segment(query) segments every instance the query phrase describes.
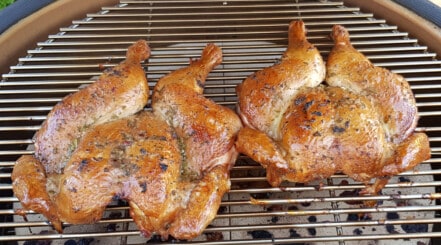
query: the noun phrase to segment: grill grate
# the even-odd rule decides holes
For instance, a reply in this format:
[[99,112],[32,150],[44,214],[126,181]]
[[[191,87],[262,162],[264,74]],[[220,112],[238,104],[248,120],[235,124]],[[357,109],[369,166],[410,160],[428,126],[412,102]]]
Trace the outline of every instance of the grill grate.
[[[232,172],[232,189],[225,197],[216,219],[204,233],[194,241],[206,244],[278,244],[308,243],[339,244],[375,244],[379,243],[428,244],[432,238],[441,236],[436,228],[439,224],[441,173],[441,62],[426,47],[419,45],[416,39],[368,13],[363,13],[357,8],[345,7],[341,1],[328,1],[210,0],[204,1],[182,0],[146,1],[122,0],[118,6],[103,7],[101,12],[89,15],[54,35],[23,57],[0,82],[0,241],[53,240],[52,244],[62,244],[70,239],[87,243],[92,241],[108,244],[137,244],[147,242],[139,234],[130,217],[126,203],[116,202],[109,205],[103,220],[94,225],[80,226],[66,225],[65,235],[55,234],[40,215],[29,212],[27,221],[13,214],[19,203],[12,193],[10,174],[16,159],[23,154],[32,154],[32,137],[54,104],[67,94],[77,91],[81,85],[88,84],[107,67],[112,67],[123,59],[127,46],[138,39],[147,39],[152,49],[152,56],[144,67],[151,87],[162,76],[170,71],[188,64],[188,59],[197,57],[207,42],[214,42],[223,48],[224,62],[211,73],[207,81],[205,95],[219,103],[234,108],[236,101],[235,86],[255,70],[272,65],[286,48],[288,23],[294,19],[303,19],[308,29],[308,38],[322,53],[325,59],[332,46],[328,36],[333,24],[341,24],[348,28],[354,45],[377,65],[385,67],[406,77],[415,93],[421,118],[417,130],[427,132],[430,138],[432,158],[413,170],[393,178],[379,196],[359,197],[356,192],[364,186],[337,173],[323,183],[287,184],[280,188],[268,187],[263,169],[246,157],[240,157]],[[360,202],[367,199],[379,201],[378,207],[372,208],[363,207]],[[181,242],[171,240],[164,243],[176,244]],[[154,239],[150,243],[161,243]]]

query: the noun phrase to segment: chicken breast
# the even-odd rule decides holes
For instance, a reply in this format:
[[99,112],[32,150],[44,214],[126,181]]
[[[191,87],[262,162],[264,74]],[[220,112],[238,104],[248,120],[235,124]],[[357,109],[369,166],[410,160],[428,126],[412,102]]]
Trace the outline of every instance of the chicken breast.
[[136,115],[99,125],[86,134],[68,163],[60,181],[60,190],[55,199],[56,207],[61,207],[58,211],[61,220],[75,224],[94,223],[100,220],[107,205],[114,199],[127,200],[130,204],[132,216],[138,224],[144,219],[150,219],[149,224],[150,229],[143,230],[147,235],[156,230],[165,230],[165,225],[171,222],[170,216],[175,216],[169,212],[176,212],[175,203],[180,172],[181,156],[178,147],[178,141],[174,132],[164,121],[159,119],[150,112],[143,111]]
[[[289,45],[279,64],[257,72],[246,79],[238,89],[239,105],[241,117],[246,119],[246,127],[240,130],[236,144],[238,151],[249,156],[266,168],[269,183],[274,186],[279,186],[283,180],[302,183],[327,178],[337,172],[342,172],[354,179],[368,184],[371,179],[379,178],[373,186],[367,186],[366,194],[376,194],[387,182],[387,177],[410,169],[430,157],[430,149],[427,135],[423,133],[414,133],[417,117],[417,112],[414,98],[409,86],[402,77],[381,68],[376,68],[361,54],[350,45],[348,32],[341,26],[334,27],[332,35],[335,41],[335,46],[329,56],[327,64],[327,81],[331,86],[320,85],[317,81],[313,87],[309,81],[311,77],[321,78],[324,68],[322,62],[320,69],[303,69],[304,64],[315,64],[310,56],[301,54],[309,54],[314,47],[306,42],[304,23],[296,20],[290,24]],[[296,66],[286,60],[287,54],[297,53],[300,60]],[[281,71],[290,70],[292,79],[275,75]],[[269,127],[259,127],[261,121],[269,122],[272,112],[274,120]],[[288,93],[282,93],[287,80],[298,85],[291,85]],[[277,99],[284,102],[262,103],[263,98]],[[253,113],[262,110],[267,113]],[[300,45],[291,45],[297,41]],[[257,108],[250,111],[246,108]]]
[[135,113],[141,110],[147,103],[149,90],[144,70],[139,63],[148,58],[150,54],[150,49],[145,40],[140,40],[128,48],[126,60],[114,67],[105,71],[98,79],[98,80],[75,93],[68,95],[51,110],[43,124],[34,137],[35,145],[35,156],[43,165],[47,173],[62,173],[65,165],[69,159],[71,154],[77,146],[80,138],[87,130],[95,125],[121,118]]

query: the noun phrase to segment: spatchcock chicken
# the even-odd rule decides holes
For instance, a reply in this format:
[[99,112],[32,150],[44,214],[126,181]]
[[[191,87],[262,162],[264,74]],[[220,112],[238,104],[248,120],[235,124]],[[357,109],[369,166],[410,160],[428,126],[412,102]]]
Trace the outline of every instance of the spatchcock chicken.
[[[234,144],[238,132],[242,126],[240,119],[233,111],[205,98],[202,93],[205,80],[211,70],[222,61],[222,51],[211,43],[205,48],[200,59],[191,62],[189,66],[170,73],[159,80],[155,88],[152,101],[153,111],[140,111],[147,103],[148,87],[139,62],[143,59],[130,60],[134,57],[147,58],[149,53],[148,45],[143,41],[139,41],[129,48],[126,61],[106,73],[93,85],[98,87],[93,90],[88,87],[78,92],[90,100],[79,109],[83,116],[73,115],[88,122],[85,118],[99,114],[109,120],[94,119],[95,124],[77,127],[68,125],[76,136],[66,135],[64,130],[53,129],[52,143],[57,139],[64,142],[51,148],[57,147],[58,159],[66,159],[64,164],[53,164],[44,154],[52,147],[48,146],[39,154],[22,156],[17,162],[12,175],[14,192],[22,204],[23,208],[41,213],[51,221],[55,229],[62,233],[61,221],[76,224],[94,223],[101,219],[106,207],[112,200],[120,199],[128,202],[131,216],[145,238],[157,233],[165,239],[170,235],[178,239],[192,239],[199,235],[214,218],[223,196],[230,188],[229,172],[238,155]],[[106,76],[118,76],[119,82],[110,91],[130,90],[126,84],[133,84],[130,95],[118,93],[106,100],[107,94],[99,92],[108,86],[96,84],[100,81],[108,80]],[[107,103],[126,100],[130,102],[122,110],[125,115],[116,108],[108,111],[110,116],[102,112],[103,108],[96,105],[95,112],[90,104]],[[52,118],[70,108],[69,95],[49,114],[46,124],[57,120]],[[132,78],[145,85],[135,86]],[[134,98],[143,94],[144,100]],[[38,132],[37,137],[42,136],[45,132]],[[71,142],[73,137],[73,146],[63,141]],[[65,123],[73,123],[69,120],[64,119]],[[99,95],[91,95],[88,90]],[[139,105],[132,100],[139,100]]]
[[[365,183],[366,189],[361,192],[367,195],[376,194],[387,182],[389,177],[411,169],[421,162],[430,158],[429,140],[426,134],[414,132],[418,119],[416,103],[409,85],[402,76],[373,65],[368,59],[351,45],[348,32],[343,26],[333,26],[332,35],[335,44],[325,64],[317,49],[306,40],[306,29],[302,21],[292,21],[289,27],[288,46],[279,63],[254,73],[247,78],[237,87],[238,99],[238,112],[245,126],[239,133],[236,145],[239,152],[247,155],[266,168],[268,182],[274,186],[279,186],[283,180],[303,183],[327,178],[338,172],[346,174],[354,180]],[[321,84],[325,79],[327,85]],[[370,184],[375,177],[375,182]]]

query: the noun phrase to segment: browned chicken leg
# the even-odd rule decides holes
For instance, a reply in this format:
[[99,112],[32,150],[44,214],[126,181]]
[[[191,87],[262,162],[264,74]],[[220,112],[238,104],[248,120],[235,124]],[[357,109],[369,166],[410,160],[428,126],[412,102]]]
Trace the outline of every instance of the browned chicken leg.
[[352,47],[350,42],[348,30],[341,26],[337,25],[333,27],[332,36],[335,44],[328,58],[326,69],[327,69],[326,82],[331,86],[343,87],[355,93],[374,98],[379,106],[378,109],[381,110],[382,119],[388,132],[391,141],[395,143],[399,143],[406,139],[413,133],[418,121],[416,102],[410,87],[406,80],[401,76],[383,68],[374,66],[365,56]]
[[202,94],[206,77],[211,70],[222,61],[222,54],[220,48],[213,44],[208,44],[204,50],[200,59],[192,62],[188,67],[175,71],[160,79],[154,90],[152,101],[153,112],[173,127],[179,140],[180,149],[183,159],[181,167],[181,181],[179,191],[187,194],[188,201],[180,205],[181,210],[174,222],[170,224],[169,233],[175,237],[185,239],[193,238],[200,234],[215,216],[220,204],[222,196],[230,189],[229,171],[235,161],[238,154],[234,146],[237,133],[242,126],[239,118],[233,111],[206,98]]
[[319,52],[314,46],[307,41],[306,36],[306,31],[303,22],[292,22],[289,27],[289,41],[288,46],[279,63],[259,71],[245,79],[245,81],[236,88],[239,95],[239,113],[245,125],[252,128],[260,131],[277,140],[281,140],[281,135],[279,125],[280,124],[284,113],[296,95],[298,89],[304,86],[309,87],[314,87],[321,83],[325,77],[325,65]]
[[[279,186],[283,180],[303,183],[326,178],[337,172],[342,172],[354,179],[368,184],[371,179],[379,178],[375,185],[365,189],[370,194],[376,193],[388,181],[383,177],[397,174],[410,169],[430,157],[429,141],[425,133],[413,133],[417,119],[416,107],[409,85],[402,78],[384,69],[372,71],[373,67],[370,62],[350,45],[347,31],[338,26],[333,29],[333,35],[336,45],[329,57],[327,75],[332,86],[318,85],[321,81],[312,86],[305,86],[303,79],[320,76],[314,73],[321,69],[300,69],[296,66],[284,66],[284,59],[278,65],[259,71],[246,79],[238,89],[240,113],[247,126],[239,132],[237,143],[238,151],[247,155],[259,162],[266,168],[268,180],[273,186]],[[291,42],[305,43],[305,33],[302,22],[292,22],[290,28],[288,52],[293,54]],[[286,79],[279,79],[278,74],[280,70],[279,65],[284,67],[283,71],[292,69],[291,76],[299,79],[298,86],[288,93],[283,93]],[[260,103],[267,98],[274,98],[288,96],[280,99],[285,103]],[[271,112],[275,119],[269,127],[260,127],[260,122],[270,122]],[[302,45],[297,45],[297,54],[310,52],[312,48],[305,50]],[[305,58],[304,63],[309,65],[312,60]],[[264,113],[252,113],[260,110],[265,107]],[[357,80],[360,76],[365,80]],[[384,92],[388,95],[378,95]],[[246,108],[256,108],[251,111]],[[387,96],[391,101],[386,101]]]

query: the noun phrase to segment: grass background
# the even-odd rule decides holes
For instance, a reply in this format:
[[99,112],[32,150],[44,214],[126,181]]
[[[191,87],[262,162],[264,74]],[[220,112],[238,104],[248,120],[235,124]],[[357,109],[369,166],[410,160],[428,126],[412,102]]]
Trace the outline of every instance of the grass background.
[[16,1],[17,0],[0,0],[0,10],[6,7]]

